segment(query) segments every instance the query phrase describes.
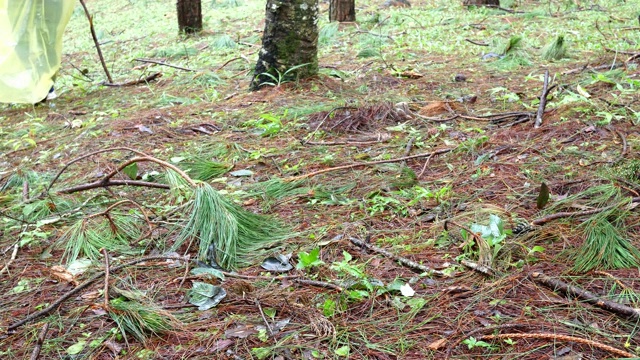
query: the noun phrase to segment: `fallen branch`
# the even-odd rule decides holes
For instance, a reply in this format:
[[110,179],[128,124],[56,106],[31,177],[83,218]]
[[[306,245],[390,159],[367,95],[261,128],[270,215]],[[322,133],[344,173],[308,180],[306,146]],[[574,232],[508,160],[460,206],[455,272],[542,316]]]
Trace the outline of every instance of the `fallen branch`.
[[367,243],[359,239],[351,237],[349,240],[355,245],[380,254],[388,258],[392,259],[396,261],[402,265],[416,271],[424,272],[444,277],[451,277],[451,275],[442,271],[436,270],[424,265],[415,262],[406,258],[395,255],[385,250],[373,245]]
[[30,360],[37,360],[39,356],[42,346],[46,338],[46,335],[48,331],[49,327],[49,323],[45,323],[42,329],[39,334],[36,344],[33,350],[31,355]]
[[137,150],[127,147],[117,147],[113,148],[104,149],[96,151],[83,155],[72,160],[63,166],[63,167],[50,182],[46,189],[48,192],[53,185],[58,179],[65,170],[71,165],[79,161],[97,154],[108,152],[119,151],[129,151],[141,156],[149,157],[149,155]]
[[93,18],[90,14],[85,4],[84,0],[79,0],[84,10],[86,16],[89,22],[90,29],[91,33],[100,61],[109,83],[113,83],[113,80],[109,72],[101,50],[93,24]]
[[149,59],[138,58],[133,60],[145,63],[149,63],[158,65],[165,66],[181,70],[190,72],[194,72],[197,70],[195,70],[174,65],[161,61]]
[[551,278],[541,273],[533,272],[531,276],[535,282],[545,286],[555,291],[558,291],[568,296],[573,296],[584,301],[585,302],[600,308],[617,314],[621,316],[631,318],[635,320],[640,320],[640,309],[633,308],[616,302],[600,298],[599,296],[591,292],[565,283],[559,280]]
[[543,86],[542,95],[541,93],[539,107],[536,115],[536,119],[534,124],[534,128],[538,128],[541,126],[546,105],[548,92],[549,78],[549,69],[545,70]]
[[260,302],[256,299],[255,302],[259,310],[261,316],[264,322],[270,336],[273,336],[273,330],[272,330],[270,325],[266,318]]
[[[46,308],[27,316],[26,318],[8,326],[7,331],[13,331],[24,324],[47,314],[58,307],[65,301],[78,293],[105,275],[105,271],[101,271],[73,289],[69,291],[59,298]],[[151,256],[140,258],[112,268],[110,269],[110,273],[113,273],[125,268],[145,261],[162,260],[177,260],[188,261],[188,257],[172,256],[164,256]]]
[[402,162],[403,161],[436,155],[440,155],[455,150],[452,148],[447,149],[443,149],[439,150],[429,153],[425,153],[393,159],[387,160],[383,160],[352,164],[329,168],[324,169],[316,171],[311,173],[305,174],[298,176],[291,177],[284,180],[289,182],[304,179],[315,176],[321,174],[338,170],[350,169],[388,163]]
[[483,327],[478,328],[467,333],[462,337],[459,338],[450,345],[447,350],[445,354],[445,359],[449,359],[452,351],[463,341],[473,335],[480,333],[493,332],[497,330],[505,329],[522,328],[527,328],[532,326],[526,324],[504,324],[500,325]]
[[103,293],[104,299],[104,308],[105,310],[109,309],[109,282],[110,268],[109,255],[106,249],[104,248],[103,247],[102,251],[105,258],[105,274],[104,289]]
[[[621,203],[614,205],[609,206],[602,208],[593,209],[589,210],[572,212],[561,212],[548,215],[539,218],[532,221],[532,225],[542,225],[553,220],[568,217],[574,217],[590,215],[596,214],[610,209],[614,207],[617,207],[626,205],[626,202],[621,202]],[[630,203],[640,203],[640,197],[633,197],[630,199]]]
[[484,266],[474,262],[467,260],[463,259],[459,262],[464,266],[467,267],[477,272],[479,272],[485,275],[489,276],[493,276],[495,275],[495,271],[491,268],[487,266]]
[[92,189],[109,187],[114,186],[136,186],[145,187],[166,189],[170,189],[170,186],[166,184],[148,182],[144,181],[126,180],[109,180],[105,182],[101,180],[94,182],[63,189],[57,192],[59,194],[69,194],[77,192],[84,191]]
[[483,42],[479,42],[466,38],[464,40],[472,44],[479,46],[489,46],[489,44]]
[[19,247],[19,245],[17,242],[14,246],[14,248],[11,256],[9,260],[1,270],[0,269],[0,274],[1,274],[8,270],[9,267],[15,259],[16,258]]
[[152,74],[141,79],[120,83],[104,83],[101,85],[112,87],[122,87],[138,85],[138,84],[151,82],[152,81],[162,76],[162,72],[159,72]]
[[521,333],[504,333],[506,334],[486,335],[479,338],[481,340],[510,339],[541,339],[557,341],[571,342],[583,344],[599,349],[624,358],[636,358],[636,355],[595,341],[566,335],[551,333],[531,333],[527,334]]

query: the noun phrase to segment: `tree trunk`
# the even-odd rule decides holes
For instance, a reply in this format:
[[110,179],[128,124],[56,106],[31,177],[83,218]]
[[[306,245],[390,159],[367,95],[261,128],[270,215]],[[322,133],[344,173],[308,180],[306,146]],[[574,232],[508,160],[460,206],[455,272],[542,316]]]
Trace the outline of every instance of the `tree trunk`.
[[300,78],[316,75],[318,70],[317,48],[318,30],[317,26],[318,10],[317,0],[267,0],[265,27],[262,40],[262,45],[251,86],[251,90],[256,90],[265,85],[280,85],[285,82]]
[[348,22],[356,22],[355,11],[355,0],[330,0],[329,15],[329,21]]
[[466,6],[487,6],[487,5],[499,7],[500,5],[500,1],[498,0],[464,0],[463,4]]
[[179,31],[189,34],[200,32],[202,29],[202,23],[201,0],[177,0],[177,12]]

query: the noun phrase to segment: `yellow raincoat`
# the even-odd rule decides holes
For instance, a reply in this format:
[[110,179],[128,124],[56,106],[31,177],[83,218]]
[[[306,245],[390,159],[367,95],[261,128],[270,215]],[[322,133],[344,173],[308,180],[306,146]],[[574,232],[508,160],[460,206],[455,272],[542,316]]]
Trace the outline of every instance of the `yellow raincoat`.
[[64,30],[71,16],[76,0],[0,0],[0,102],[7,103],[37,103],[45,98],[53,84],[53,78],[60,67],[62,50],[62,38]]

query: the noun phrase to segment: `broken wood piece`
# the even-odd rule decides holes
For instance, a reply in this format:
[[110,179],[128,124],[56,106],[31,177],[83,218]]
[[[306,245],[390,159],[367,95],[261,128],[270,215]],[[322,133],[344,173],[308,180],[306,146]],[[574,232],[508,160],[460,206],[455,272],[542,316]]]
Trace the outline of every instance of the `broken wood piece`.
[[137,84],[145,83],[145,84],[154,80],[162,76],[162,72],[159,72],[152,74],[141,79],[120,83],[114,83],[110,82],[108,83],[104,83],[101,85],[112,87],[121,87],[139,85]]
[[49,323],[45,323],[42,329],[39,334],[36,344],[33,350],[31,355],[30,360],[37,360],[39,356],[42,346],[46,338],[46,335],[48,331],[49,327]]
[[[31,314],[25,318],[7,327],[7,331],[12,331],[25,324],[26,323],[45,315],[55,309],[68,299],[83,290],[106,274],[105,271],[101,271],[73,289],[63,295],[46,308]],[[159,260],[172,260],[189,261],[189,257],[174,256],[166,255],[162,255],[158,256],[149,256],[136,259],[110,269],[110,273],[114,273],[129,266],[148,261]]]
[[191,69],[171,64],[161,61],[151,59],[137,58],[136,57],[135,61],[146,63],[154,64],[158,65],[165,66],[181,70],[191,72],[195,72],[196,70]]
[[631,318],[635,320],[640,320],[640,309],[630,307],[613,301],[600,298],[598,295],[591,292],[568,284],[556,279],[554,279],[538,272],[533,272],[530,276],[535,282],[545,286],[554,291],[558,291],[568,296],[572,296],[592,305],[619,315],[625,317]]
[[404,266],[417,271],[433,274],[444,277],[451,277],[451,275],[442,271],[436,270],[424,265],[415,262],[406,258],[393,254],[388,251],[378,247],[374,245],[369,244],[359,239],[350,236],[349,240],[355,245],[380,254],[386,257],[394,260]]
[[490,267],[481,265],[477,263],[464,259],[463,258],[460,262],[463,266],[467,267],[477,272],[479,272],[485,275],[489,276],[493,276],[495,275],[495,271]]
[[289,182],[304,179],[325,173],[338,170],[351,169],[359,167],[363,167],[380,164],[401,162],[403,161],[425,157],[429,157],[434,155],[438,155],[450,152],[454,150],[454,148],[447,148],[445,149],[437,150],[433,152],[420,154],[393,159],[387,160],[381,160],[368,162],[358,163],[322,169],[317,171],[298,176],[290,177],[283,180]]
[[637,358],[634,354],[591,340],[565,335],[553,333],[507,333],[503,334],[486,335],[479,338],[479,340],[510,339],[539,339],[552,340],[555,342],[559,341],[579,343],[594,347],[612,354],[626,358]]
[[549,69],[545,70],[543,86],[542,95],[541,93],[539,107],[536,115],[536,119],[534,124],[534,128],[538,128],[541,126],[546,105],[547,97],[548,93],[549,77]]

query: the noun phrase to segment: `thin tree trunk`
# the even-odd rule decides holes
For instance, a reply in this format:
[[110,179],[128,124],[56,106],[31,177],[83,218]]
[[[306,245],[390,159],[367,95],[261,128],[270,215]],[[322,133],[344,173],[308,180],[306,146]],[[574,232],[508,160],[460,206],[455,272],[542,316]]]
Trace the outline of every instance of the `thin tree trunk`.
[[251,85],[252,90],[256,90],[268,83],[276,86],[288,81],[316,75],[318,70],[317,48],[318,30],[317,25],[318,9],[317,0],[268,0],[266,7],[266,19],[262,42],[262,47],[255,70],[254,78]]
[[202,29],[202,21],[201,0],[177,0],[177,12],[179,31],[189,34],[200,32]]
[[356,22],[355,9],[355,0],[330,0],[329,17],[330,22],[334,21],[343,22]]

